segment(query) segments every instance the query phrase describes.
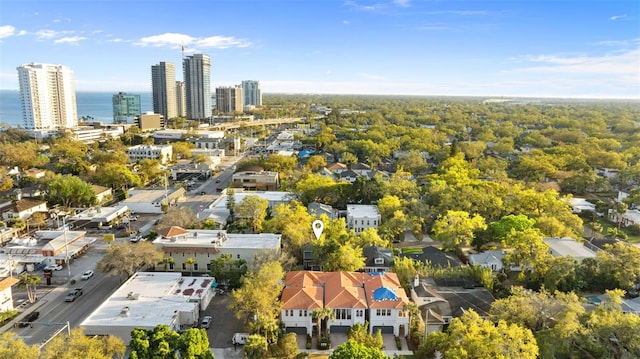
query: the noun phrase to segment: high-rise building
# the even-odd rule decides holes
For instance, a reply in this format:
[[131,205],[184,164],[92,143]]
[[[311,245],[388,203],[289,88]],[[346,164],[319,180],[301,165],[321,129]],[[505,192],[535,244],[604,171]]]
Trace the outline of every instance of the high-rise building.
[[127,94],[123,92],[119,92],[118,94],[113,95],[112,99],[114,123],[128,123],[132,122],[135,117],[141,115],[141,99],[140,95],[132,94]]
[[175,68],[175,64],[168,62],[161,62],[157,65],[152,65],[152,86],[153,108],[155,113],[163,115],[166,121],[177,116],[177,102],[176,91]]
[[65,66],[59,65],[35,63],[21,65],[17,68],[19,81],[24,123],[26,129],[35,130],[56,130],[77,127],[78,122],[74,76],[72,70]]
[[243,112],[242,100],[243,96],[243,89],[239,86],[234,87],[220,87],[216,88],[216,109],[218,113]]
[[193,120],[206,119],[212,116],[210,77],[210,69],[211,65],[209,56],[202,54],[194,54],[183,59],[183,67],[186,95],[186,100],[187,118]]
[[186,95],[185,82],[183,81],[176,81],[176,86],[177,108],[177,112],[179,117],[186,117]]
[[242,105],[246,105],[261,106],[262,104],[262,95],[259,81],[250,80],[246,80],[241,83],[244,100]]

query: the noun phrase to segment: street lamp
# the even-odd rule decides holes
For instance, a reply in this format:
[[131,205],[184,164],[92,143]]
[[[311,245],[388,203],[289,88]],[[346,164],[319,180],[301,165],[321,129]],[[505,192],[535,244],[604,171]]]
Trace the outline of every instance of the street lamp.
[[66,216],[63,216],[63,229],[65,246],[66,266],[67,264],[69,282],[70,284],[71,278],[71,270],[70,263],[68,246],[67,235],[67,228],[65,220],[66,220]]

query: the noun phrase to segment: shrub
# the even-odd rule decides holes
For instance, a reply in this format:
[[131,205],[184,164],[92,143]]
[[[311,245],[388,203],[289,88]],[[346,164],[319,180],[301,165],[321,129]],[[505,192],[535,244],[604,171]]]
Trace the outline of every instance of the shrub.
[[76,284],[76,280],[75,279],[71,279],[70,283],[71,285],[75,285]]
[[395,339],[397,350],[402,350],[402,345],[401,338],[397,336],[395,336]]
[[312,339],[310,335],[308,334],[307,333],[306,340],[306,349],[311,349],[312,345]]
[[640,236],[640,224],[633,224],[626,227],[626,228],[629,233],[630,234],[634,236]]

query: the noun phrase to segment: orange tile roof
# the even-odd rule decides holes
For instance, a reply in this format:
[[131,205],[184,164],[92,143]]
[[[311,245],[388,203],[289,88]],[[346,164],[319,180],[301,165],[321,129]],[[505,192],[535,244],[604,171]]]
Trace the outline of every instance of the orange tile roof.
[[[330,272],[297,271],[287,273],[285,280],[285,287],[281,299],[284,309],[315,309],[324,307],[335,308],[389,308],[402,309],[409,300],[395,273],[378,273],[374,274],[355,272]],[[374,300],[373,292],[382,287],[386,291],[395,295],[395,299]]]
[[165,227],[160,229],[158,229],[158,234],[162,235],[163,237],[168,238],[184,235],[188,234],[188,231],[178,226],[173,226],[169,227]]

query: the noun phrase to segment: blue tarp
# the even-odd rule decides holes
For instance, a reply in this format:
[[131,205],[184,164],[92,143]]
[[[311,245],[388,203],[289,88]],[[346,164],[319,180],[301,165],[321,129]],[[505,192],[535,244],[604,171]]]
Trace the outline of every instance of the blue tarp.
[[394,290],[390,288],[386,287],[381,287],[373,291],[373,298],[375,301],[388,300],[397,300],[398,298]]
[[298,157],[307,157],[315,153],[315,151],[313,150],[303,150],[299,152]]

